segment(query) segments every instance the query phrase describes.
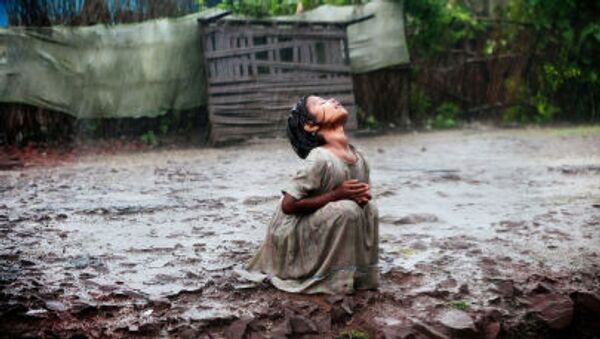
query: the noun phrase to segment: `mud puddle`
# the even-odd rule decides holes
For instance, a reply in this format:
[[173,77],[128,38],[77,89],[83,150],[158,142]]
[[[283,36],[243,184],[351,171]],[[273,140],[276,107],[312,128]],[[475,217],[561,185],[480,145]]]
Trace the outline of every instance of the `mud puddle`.
[[279,198],[278,191],[301,164],[283,140],[263,141],[222,149],[175,150],[85,157],[61,166],[0,172],[0,332],[8,336],[101,336],[260,337],[308,336],[333,337],[359,330],[373,337],[404,338],[483,337],[592,337],[600,335],[595,319],[600,316],[600,132],[580,133],[575,130],[466,131],[386,136],[353,140],[370,160],[373,188],[380,211],[380,245],[381,289],[348,296],[300,296],[281,293],[267,286],[255,286],[236,277],[235,270],[251,257],[264,237],[265,228]]

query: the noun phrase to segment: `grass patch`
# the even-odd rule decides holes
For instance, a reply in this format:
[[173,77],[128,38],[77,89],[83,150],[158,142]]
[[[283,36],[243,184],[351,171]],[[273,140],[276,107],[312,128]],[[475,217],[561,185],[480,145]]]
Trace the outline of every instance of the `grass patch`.
[[448,302],[448,306],[459,310],[466,310],[470,307],[469,306],[466,301],[456,300],[456,301],[452,301]]
[[409,248],[400,248],[402,249],[395,250],[390,253],[392,253],[407,257],[410,256],[414,255],[418,252],[413,249]]
[[594,125],[592,126],[584,126],[568,128],[561,128],[553,130],[553,134],[559,136],[563,137],[580,136],[584,136],[595,135],[600,134],[600,125]]
[[359,330],[348,330],[340,333],[340,338],[349,339],[369,339],[369,338],[368,334]]

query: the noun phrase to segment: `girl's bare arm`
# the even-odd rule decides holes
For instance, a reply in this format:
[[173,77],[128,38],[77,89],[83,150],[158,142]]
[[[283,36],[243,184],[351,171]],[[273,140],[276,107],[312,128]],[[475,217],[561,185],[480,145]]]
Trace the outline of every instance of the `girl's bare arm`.
[[328,203],[334,201],[348,199],[356,201],[358,197],[364,197],[369,191],[369,185],[361,182],[355,179],[344,181],[344,182],[332,190],[321,194],[300,199],[296,199],[285,192],[282,204],[282,211],[286,214],[306,214],[311,213],[326,205]]

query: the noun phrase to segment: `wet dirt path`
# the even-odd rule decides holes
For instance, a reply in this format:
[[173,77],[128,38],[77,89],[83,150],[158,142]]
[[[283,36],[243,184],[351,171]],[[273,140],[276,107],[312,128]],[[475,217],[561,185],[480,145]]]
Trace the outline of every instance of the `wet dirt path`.
[[151,336],[191,336],[234,337],[241,333],[263,336],[297,335],[334,336],[352,328],[376,336],[401,337],[411,334],[426,337],[563,336],[600,336],[589,320],[600,312],[600,128],[573,129],[475,130],[396,135],[352,139],[370,160],[373,189],[380,211],[380,262],[383,284],[378,292],[364,292],[350,297],[294,296],[238,280],[233,271],[250,258],[260,243],[279,196],[279,190],[301,164],[284,140],[261,141],[222,149],[168,150],[106,156],[88,156],[62,166],[0,172],[0,306],[1,332],[24,335]]

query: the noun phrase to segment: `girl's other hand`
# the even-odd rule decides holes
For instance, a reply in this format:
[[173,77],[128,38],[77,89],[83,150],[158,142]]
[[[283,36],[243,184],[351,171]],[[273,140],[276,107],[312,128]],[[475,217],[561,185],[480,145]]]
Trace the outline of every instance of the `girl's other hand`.
[[358,204],[361,206],[363,206],[367,204],[372,198],[372,197],[369,190],[367,192],[359,196],[354,197],[353,200]]
[[369,189],[369,185],[365,183],[361,182],[356,179],[351,179],[345,181],[336,187],[333,191],[334,196],[334,200],[342,200],[346,199],[351,200],[355,200],[360,197],[364,197],[366,193],[370,198]]

